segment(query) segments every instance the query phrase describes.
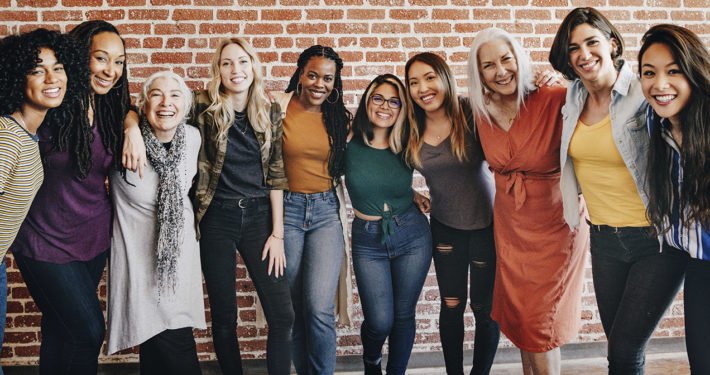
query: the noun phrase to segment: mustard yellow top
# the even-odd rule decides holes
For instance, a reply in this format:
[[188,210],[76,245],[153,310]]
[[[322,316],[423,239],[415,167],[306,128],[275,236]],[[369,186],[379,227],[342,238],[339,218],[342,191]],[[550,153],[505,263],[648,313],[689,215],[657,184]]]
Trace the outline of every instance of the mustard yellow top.
[[328,162],[330,147],[328,136],[321,112],[309,112],[305,110],[296,97],[289,101],[283,124],[283,156],[285,171],[288,181],[289,191],[308,194],[327,191],[333,188],[333,182],[328,170]]
[[592,224],[624,227],[635,227],[648,226],[645,207],[642,202],[633,179],[626,166],[613,140],[611,124],[611,117],[607,116],[597,124],[587,125],[579,121],[570,142],[568,154],[572,158],[574,169],[585,199]]

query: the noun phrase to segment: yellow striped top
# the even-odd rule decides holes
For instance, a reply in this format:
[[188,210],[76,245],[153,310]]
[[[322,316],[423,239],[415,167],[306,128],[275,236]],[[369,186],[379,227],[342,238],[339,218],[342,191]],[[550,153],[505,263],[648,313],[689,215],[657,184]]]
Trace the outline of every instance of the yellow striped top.
[[38,144],[36,140],[10,116],[0,116],[0,123],[0,259],[4,259],[5,254],[14,240],[21,225],[30,208],[32,202],[43,181],[43,171]]

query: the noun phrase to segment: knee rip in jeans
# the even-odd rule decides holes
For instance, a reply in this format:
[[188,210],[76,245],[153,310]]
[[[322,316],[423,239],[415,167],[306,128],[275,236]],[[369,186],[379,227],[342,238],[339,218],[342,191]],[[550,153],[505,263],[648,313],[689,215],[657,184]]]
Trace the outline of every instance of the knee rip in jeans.
[[443,298],[444,306],[448,309],[457,309],[460,305],[461,302],[459,298],[455,297],[445,297]]
[[441,254],[450,254],[453,250],[453,245],[445,243],[440,243],[436,245],[436,250]]
[[473,260],[471,263],[473,267],[479,269],[483,269],[488,267],[488,262],[484,261],[480,261]]

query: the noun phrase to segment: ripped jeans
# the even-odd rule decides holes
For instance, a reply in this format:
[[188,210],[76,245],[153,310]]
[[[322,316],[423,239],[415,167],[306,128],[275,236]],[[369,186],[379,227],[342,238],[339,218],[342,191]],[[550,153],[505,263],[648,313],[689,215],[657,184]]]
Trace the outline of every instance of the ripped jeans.
[[470,279],[470,303],[475,319],[475,336],[472,374],[489,374],[498,346],[500,333],[498,324],[491,317],[491,310],[496,263],[493,225],[479,230],[461,230],[450,227],[431,217],[431,226],[433,245],[433,255],[440,295],[442,300],[439,319],[440,334],[447,374],[463,374],[464,313],[466,308],[467,288]]

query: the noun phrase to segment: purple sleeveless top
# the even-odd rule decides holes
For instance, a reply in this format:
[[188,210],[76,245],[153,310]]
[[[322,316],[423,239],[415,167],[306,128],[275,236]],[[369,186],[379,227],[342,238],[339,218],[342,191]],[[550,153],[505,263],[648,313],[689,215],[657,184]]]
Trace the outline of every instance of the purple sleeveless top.
[[40,139],[39,146],[44,165],[44,182],[36,196],[28,214],[12,246],[11,251],[36,260],[58,264],[74,261],[88,261],[110,248],[110,233],[112,210],[106,187],[106,178],[112,165],[113,154],[104,147],[98,126],[94,126],[92,130],[94,138],[91,148],[93,161],[91,170],[83,181],[77,177],[69,152],[52,151],[51,132],[43,126],[38,132]]

